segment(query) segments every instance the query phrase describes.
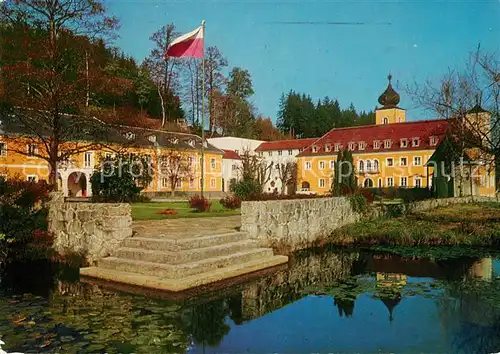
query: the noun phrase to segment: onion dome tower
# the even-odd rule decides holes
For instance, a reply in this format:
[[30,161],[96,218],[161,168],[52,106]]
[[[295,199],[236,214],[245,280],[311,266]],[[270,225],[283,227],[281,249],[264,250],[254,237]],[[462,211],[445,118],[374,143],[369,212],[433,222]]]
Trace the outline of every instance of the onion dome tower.
[[376,124],[389,124],[396,123],[405,122],[406,118],[406,111],[398,107],[400,100],[400,96],[398,92],[396,92],[392,86],[392,76],[390,73],[388,76],[388,85],[384,92],[379,96],[378,101],[382,107],[376,109]]

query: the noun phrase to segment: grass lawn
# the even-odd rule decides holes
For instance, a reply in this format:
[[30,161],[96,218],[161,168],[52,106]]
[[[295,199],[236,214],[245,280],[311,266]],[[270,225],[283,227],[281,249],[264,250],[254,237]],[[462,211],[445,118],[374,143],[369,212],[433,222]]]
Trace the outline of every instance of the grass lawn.
[[[213,199],[210,211],[200,213],[190,208],[187,202],[161,202],[139,203],[132,204],[132,214],[133,220],[155,220],[164,219],[185,218],[231,216],[232,215],[240,215],[240,209],[232,210],[224,209],[220,202]],[[173,209],[178,213],[174,215],[169,215],[157,214],[157,212],[166,209]]]
[[363,221],[335,230],[329,241],[334,244],[345,245],[378,245],[411,246],[429,245],[433,246],[444,245],[487,246],[500,246],[500,203],[478,203],[476,204],[460,204],[391,219],[385,218]]

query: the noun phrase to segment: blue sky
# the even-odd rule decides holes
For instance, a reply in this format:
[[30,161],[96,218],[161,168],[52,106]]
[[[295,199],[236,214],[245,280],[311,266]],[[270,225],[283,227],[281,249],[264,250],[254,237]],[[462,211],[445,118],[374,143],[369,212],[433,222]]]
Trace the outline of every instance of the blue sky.
[[[377,103],[377,98],[387,84],[387,73],[392,72],[395,85],[404,85],[429,79],[436,80],[450,68],[462,68],[468,56],[480,42],[482,48],[491,52],[500,52],[500,0],[438,1],[374,1],[257,1],[228,0],[182,1],[106,1],[109,11],[121,19],[120,38],[115,42],[121,49],[139,60],[147,56],[152,46],[148,36],[164,24],[173,22],[181,32],[191,31],[206,19],[206,46],[216,45],[225,54],[230,66],[239,66],[248,69],[252,75],[255,93],[251,99],[261,113],[275,120],[280,96],[291,89],[309,94],[316,99],[327,95],[338,99],[343,107],[352,102],[358,109],[371,110]],[[408,109],[408,120],[434,117],[417,108],[400,88],[402,108]],[[363,25],[331,25],[324,22],[357,22]],[[312,22],[315,24],[286,24],[282,22]]]

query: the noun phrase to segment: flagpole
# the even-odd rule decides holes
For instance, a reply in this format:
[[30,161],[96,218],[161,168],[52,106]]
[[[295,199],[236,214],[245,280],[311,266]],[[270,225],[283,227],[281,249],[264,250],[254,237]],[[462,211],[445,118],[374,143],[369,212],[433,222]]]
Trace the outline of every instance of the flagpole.
[[204,54],[205,32],[205,21],[203,20],[201,25],[203,33],[203,45],[202,68],[202,89],[201,110],[202,108],[201,125],[202,130],[201,133],[202,142],[201,151],[201,197],[204,198],[204,186],[205,182],[204,173],[204,158],[205,150],[204,152],[205,136],[205,122],[204,115],[205,109],[204,105],[205,91],[205,59]]

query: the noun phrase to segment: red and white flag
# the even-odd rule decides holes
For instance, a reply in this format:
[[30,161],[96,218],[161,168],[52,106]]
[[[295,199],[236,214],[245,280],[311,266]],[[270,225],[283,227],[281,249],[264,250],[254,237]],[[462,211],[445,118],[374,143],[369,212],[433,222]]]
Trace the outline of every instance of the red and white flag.
[[184,57],[203,58],[204,38],[204,20],[202,25],[192,31],[177,38],[169,45],[165,54],[165,57]]

